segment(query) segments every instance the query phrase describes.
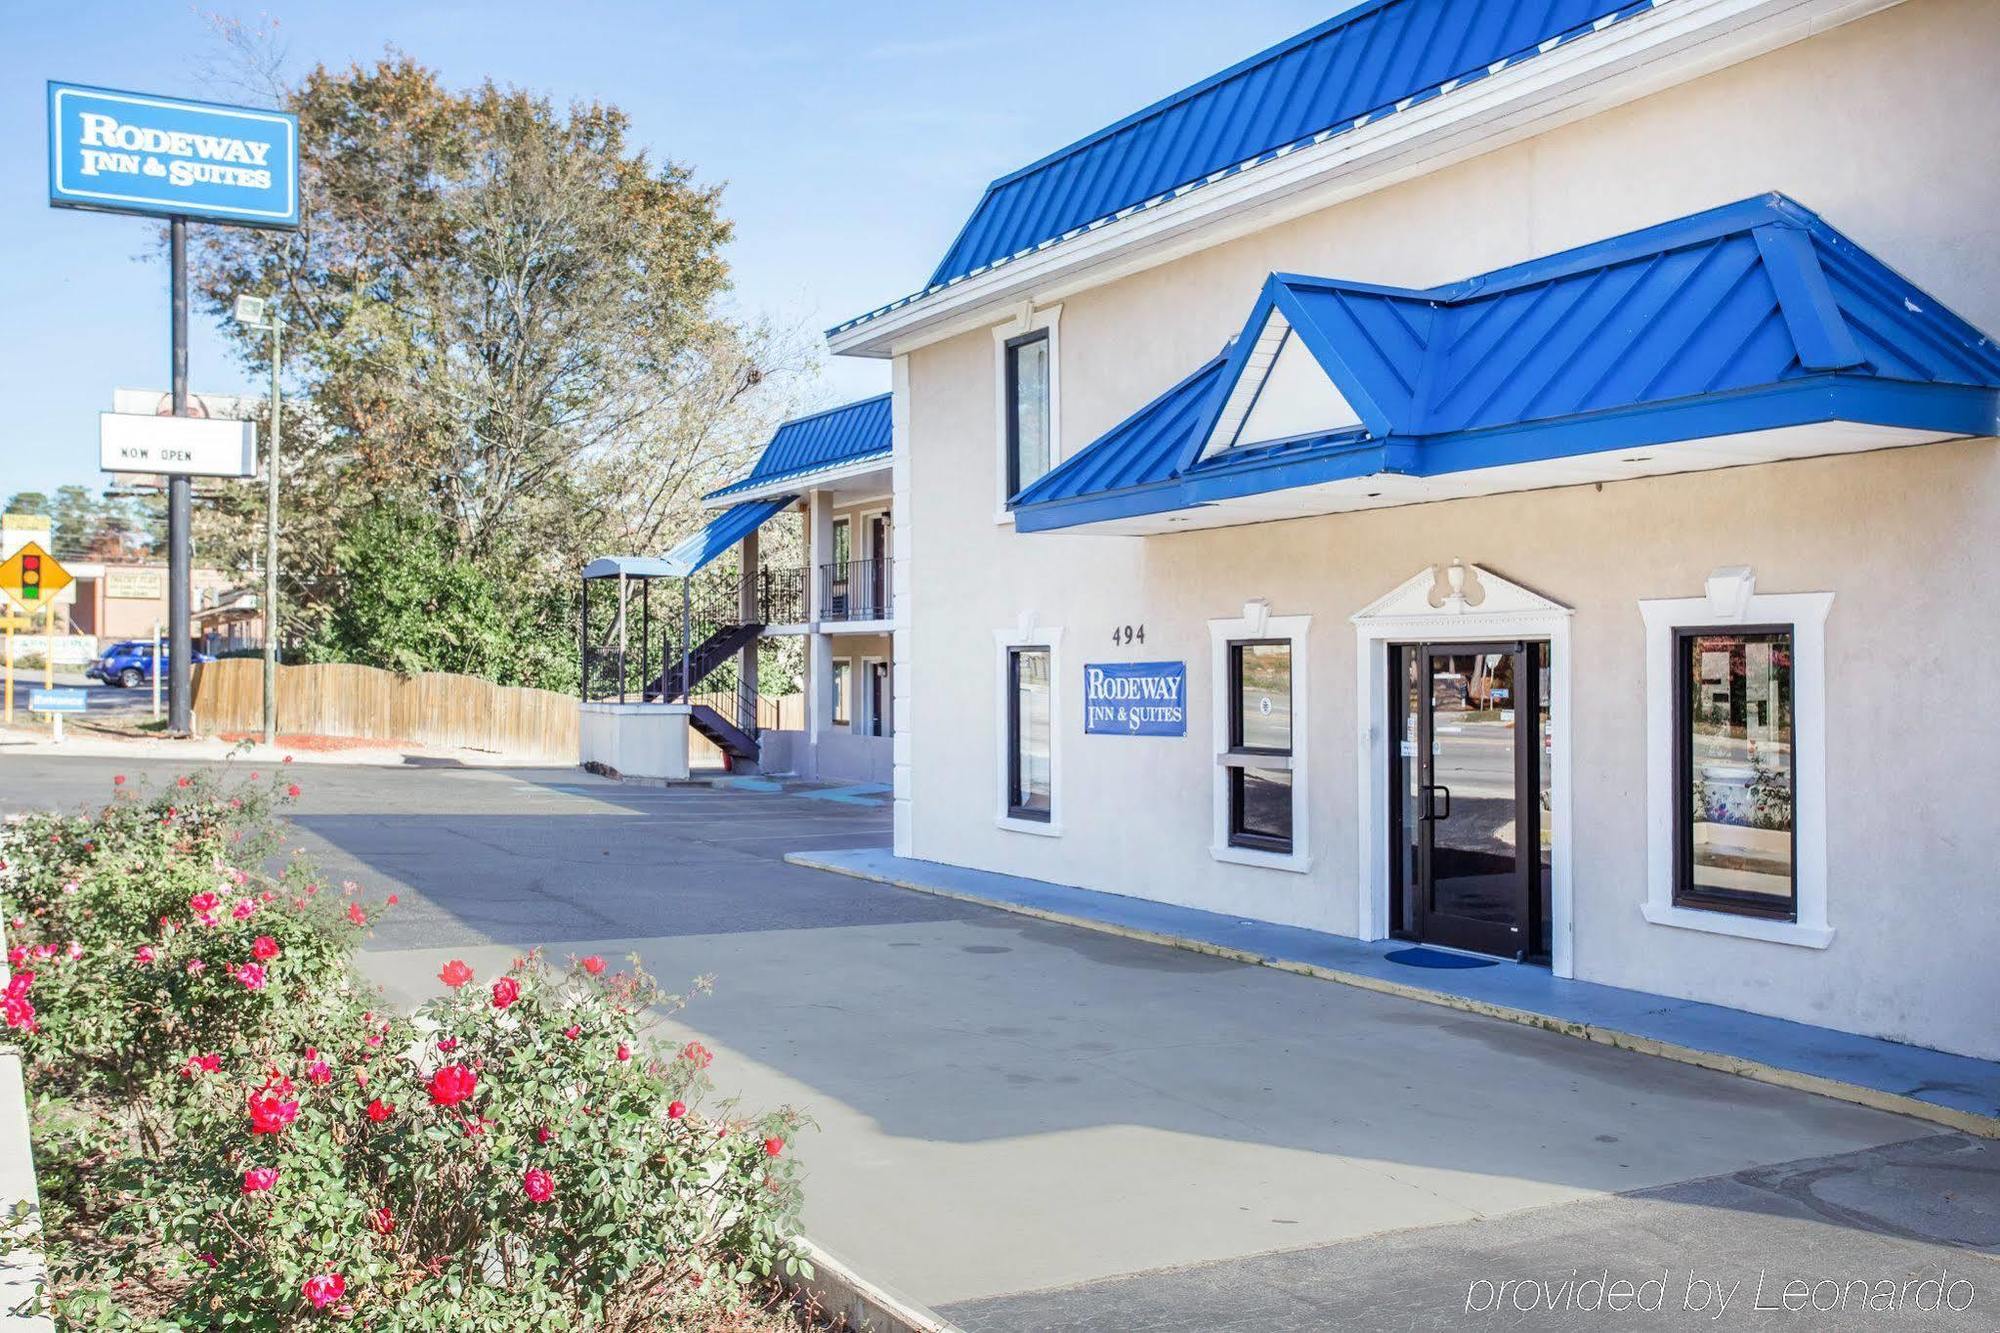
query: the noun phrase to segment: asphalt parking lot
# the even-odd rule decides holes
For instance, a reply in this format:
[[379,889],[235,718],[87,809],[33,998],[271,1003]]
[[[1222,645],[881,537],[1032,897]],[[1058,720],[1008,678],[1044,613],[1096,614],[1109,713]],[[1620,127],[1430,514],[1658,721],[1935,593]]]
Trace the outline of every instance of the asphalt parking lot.
[[[330,871],[402,898],[367,946],[363,967],[404,1003],[429,995],[447,957],[490,970],[535,943],[561,953],[637,954],[666,983],[712,974],[716,988],[669,1025],[715,1049],[717,1082],[750,1103],[793,1102],[818,1122],[798,1146],[808,1169],[807,1229],[834,1254],[970,1329],[1872,1328],[1903,1321],[1956,1330],[2000,1328],[2000,1158],[1989,1144],[1902,1118],[1420,1003],[1009,915],[784,864],[785,851],[887,845],[889,807],[868,794],[629,787],[558,770],[301,766],[300,839]],[[112,771],[163,778],[164,765],[0,755],[0,806],[68,805],[107,794]],[[1785,1286],[1803,1282],[1809,1308],[1786,1310]],[[1621,1282],[1643,1295],[1607,1309]]]

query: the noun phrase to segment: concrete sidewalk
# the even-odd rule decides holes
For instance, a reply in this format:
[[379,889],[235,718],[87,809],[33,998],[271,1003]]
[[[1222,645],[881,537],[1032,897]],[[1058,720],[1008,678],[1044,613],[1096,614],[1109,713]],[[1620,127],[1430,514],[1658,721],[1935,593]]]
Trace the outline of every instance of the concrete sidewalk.
[[1987,1137],[2000,1138],[2000,1064],[1691,1001],[1556,977],[1545,968],[1507,963],[1460,969],[1419,968],[1395,961],[1392,955],[1411,948],[1405,940],[1370,942],[1013,876],[903,857],[872,848],[791,853],[789,862],[1045,919],[1286,970],[1486,1015],[1915,1117]]

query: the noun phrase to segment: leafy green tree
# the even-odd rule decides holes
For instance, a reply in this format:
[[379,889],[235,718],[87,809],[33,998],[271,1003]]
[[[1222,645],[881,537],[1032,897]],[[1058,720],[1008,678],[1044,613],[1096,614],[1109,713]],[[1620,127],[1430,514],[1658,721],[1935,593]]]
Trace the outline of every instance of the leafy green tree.
[[462,673],[500,682],[572,690],[578,678],[574,600],[550,582],[508,589],[472,558],[454,552],[445,526],[432,515],[383,502],[363,512],[337,545],[334,576],[339,594],[305,650],[308,660],[354,662],[407,673],[430,670]]
[[[417,62],[393,52],[371,65],[314,69],[282,96],[300,118],[302,226],[295,234],[204,228],[195,262],[197,290],[219,316],[243,293],[276,297],[285,315],[292,410],[286,427],[284,568],[293,635],[365,660],[555,683],[566,672],[538,647],[545,610],[571,600],[577,568],[595,554],[657,551],[700,521],[699,496],[739,468],[791,405],[803,347],[725,313],[727,222],[717,188],[633,145],[625,113],[596,102],[559,109],[546,98],[489,82],[455,92]],[[464,621],[428,628],[350,604],[357,576],[395,584],[351,545],[364,510],[412,525],[429,565],[411,575],[443,606],[466,609]],[[269,353],[265,338],[224,321],[253,371]]]

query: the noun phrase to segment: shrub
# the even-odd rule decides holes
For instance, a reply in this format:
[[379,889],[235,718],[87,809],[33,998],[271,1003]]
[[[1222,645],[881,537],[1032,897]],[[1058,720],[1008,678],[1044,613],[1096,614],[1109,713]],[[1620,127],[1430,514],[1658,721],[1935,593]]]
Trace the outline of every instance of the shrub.
[[0,849],[0,898],[6,914],[14,999],[5,1020],[23,1051],[31,1081],[39,1090],[106,1095],[136,1105],[160,1079],[177,1074],[186,1050],[234,1051],[313,995],[350,985],[349,957],[362,931],[381,907],[323,890],[300,861],[275,878],[261,868],[277,841],[270,810],[295,800],[299,788],[281,777],[222,791],[206,776],[191,776],[147,797],[121,785],[115,800],[94,815],[37,814],[13,822]]
[[412,1015],[393,1014],[351,971],[351,949],[375,912],[347,885],[327,890],[300,859],[273,877],[254,867],[277,848],[270,810],[296,798],[296,788],[222,790],[194,778],[147,797],[125,793],[92,817],[37,816],[16,822],[0,842],[0,896],[24,963],[12,1031],[28,1055],[52,1274],[67,1327],[289,1329],[338,1322],[382,1330],[774,1326],[756,1312],[778,1267],[793,1269],[798,1190],[788,1139],[800,1119],[790,1111],[754,1118],[699,1109],[709,1087],[705,1049],[655,1050],[646,1029],[679,1003],[636,968],[612,973],[595,957],[558,973],[536,952],[484,981],[456,960],[442,974],[450,990]]

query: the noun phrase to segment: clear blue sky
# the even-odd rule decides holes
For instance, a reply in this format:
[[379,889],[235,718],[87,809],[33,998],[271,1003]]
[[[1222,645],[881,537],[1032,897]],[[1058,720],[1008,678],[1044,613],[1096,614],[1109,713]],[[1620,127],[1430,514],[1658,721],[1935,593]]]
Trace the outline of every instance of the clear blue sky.
[[[371,59],[391,43],[437,69],[454,86],[489,77],[565,99],[604,98],[632,113],[637,140],[727,186],[723,205],[738,227],[730,252],[739,308],[816,331],[913,290],[936,264],[987,181],[1349,5],[1352,0],[1015,0],[1011,4],[709,0],[705,3],[351,3],[280,3],[222,13],[278,19],[293,69]],[[0,0],[0,393],[0,496],[75,481],[97,489],[96,418],[116,385],[165,387],[168,369],[166,269],[149,258],[156,226],[140,219],[53,210],[46,203],[44,82],[51,77],[152,92],[217,96],[202,72],[218,55],[207,25],[192,6],[167,0]],[[195,391],[235,392],[246,380],[216,335],[197,318],[190,375]],[[885,363],[829,360],[821,388],[832,401],[887,389]]]

